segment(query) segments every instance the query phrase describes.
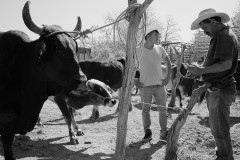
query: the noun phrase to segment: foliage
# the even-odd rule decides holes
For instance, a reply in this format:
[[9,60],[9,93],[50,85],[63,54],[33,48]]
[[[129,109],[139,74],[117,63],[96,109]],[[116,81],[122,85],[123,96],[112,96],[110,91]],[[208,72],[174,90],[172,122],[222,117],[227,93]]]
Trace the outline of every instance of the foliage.
[[168,41],[172,42],[179,41],[180,39],[180,37],[179,32],[181,31],[174,19],[173,17],[169,16],[166,21],[164,28],[163,35],[162,34],[163,38],[163,41],[168,42]]

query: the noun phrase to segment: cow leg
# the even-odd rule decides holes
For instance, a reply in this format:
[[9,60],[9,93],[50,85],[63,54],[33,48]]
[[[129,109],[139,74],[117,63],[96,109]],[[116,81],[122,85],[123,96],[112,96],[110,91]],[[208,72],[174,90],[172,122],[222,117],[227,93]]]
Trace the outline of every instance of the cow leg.
[[179,88],[176,88],[176,95],[179,99],[179,105],[181,109],[183,105],[182,104],[182,99],[181,92]]
[[5,160],[15,160],[14,156],[13,155],[13,146],[14,136],[16,136],[12,133],[7,133],[9,134],[2,134],[1,136],[1,140],[3,145],[4,153]]
[[67,108],[69,109],[69,114],[70,112],[72,122],[71,123],[74,131],[77,135],[78,136],[83,136],[84,134],[82,130],[80,130],[80,129],[76,122],[74,117],[74,113],[76,113],[76,109],[75,109],[71,107]]
[[68,127],[70,140],[70,143],[74,145],[79,144],[77,137],[75,133],[72,128],[72,118],[71,114],[74,114],[69,112],[72,110],[69,111],[69,110],[65,101],[64,98],[56,96],[55,97],[54,99],[56,103],[60,109],[64,117]]
[[91,120],[95,120],[99,119],[100,116],[99,111],[99,106],[97,106],[93,105],[92,115],[90,117]]
[[44,125],[40,117],[39,117],[37,121],[36,125],[40,127],[44,127]]

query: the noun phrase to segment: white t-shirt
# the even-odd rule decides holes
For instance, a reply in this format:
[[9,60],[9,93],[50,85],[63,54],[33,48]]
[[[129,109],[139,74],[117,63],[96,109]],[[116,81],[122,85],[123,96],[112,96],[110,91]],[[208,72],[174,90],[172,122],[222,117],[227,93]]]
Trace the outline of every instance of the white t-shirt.
[[154,45],[154,47],[150,50],[144,47],[143,48],[142,52],[141,50],[141,46],[136,49],[137,54],[140,59],[140,70],[139,68],[140,76],[140,82],[145,86],[158,85],[162,85],[163,74],[162,73],[162,68],[161,63],[163,59],[167,56],[165,49],[162,46],[158,45]]

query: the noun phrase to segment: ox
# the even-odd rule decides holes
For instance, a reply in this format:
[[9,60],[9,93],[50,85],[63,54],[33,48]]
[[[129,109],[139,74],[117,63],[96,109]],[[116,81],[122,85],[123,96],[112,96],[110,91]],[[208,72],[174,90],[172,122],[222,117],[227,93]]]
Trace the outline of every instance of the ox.
[[[181,64],[180,69],[180,73],[184,76],[182,77],[181,77],[178,85],[177,86],[176,91],[176,95],[179,99],[179,107],[182,107],[182,94],[186,94],[187,96],[191,96],[194,85],[196,81],[195,79],[186,76],[188,71],[187,70],[187,66],[183,64]],[[170,79],[170,84],[167,85],[170,90],[172,89],[172,85],[174,80],[175,80],[177,72],[177,67],[174,63],[172,66],[171,78]],[[175,103],[175,97],[172,97],[172,98],[169,104],[168,103],[168,107],[174,107]]]
[[73,113],[73,109],[80,109],[88,105],[94,105],[98,106],[101,105],[111,107],[115,105],[116,104],[116,100],[112,98],[111,94],[109,92],[108,86],[104,83],[100,81],[93,79],[89,80],[88,80],[86,84],[87,88],[79,90],[73,91],[70,93],[66,92],[62,92],[55,96],[54,100],[60,109],[64,116],[69,130],[70,142],[70,143],[75,145],[79,143],[77,137],[78,136],[84,135],[84,134],[76,123],[74,119]]
[[[15,160],[12,148],[15,134],[25,134],[33,129],[38,119],[43,103],[47,100],[48,96],[51,96],[63,91],[68,92],[79,87],[85,86],[86,78],[84,74],[81,74],[77,58],[77,43],[73,38],[79,34],[73,34],[65,31],[60,27],[56,25],[48,25],[40,26],[34,23],[30,15],[29,6],[30,2],[29,1],[24,4],[22,15],[24,22],[28,29],[37,34],[41,37],[35,41],[31,41],[29,37],[23,32],[14,30],[0,33],[0,104],[0,130],[1,138],[4,150],[4,156],[6,160]],[[74,33],[78,33],[81,29],[81,22],[79,17],[78,22],[74,30]]]
[[[80,61],[79,63],[80,67],[85,75],[87,76],[87,79],[96,79],[101,81],[108,85],[112,90],[116,91],[121,88],[123,79],[125,63],[125,59],[121,58],[117,59],[100,59],[90,60]],[[93,106],[93,110],[92,114],[90,118],[94,120],[98,119],[99,117],[99,110],[97,105]],[[130,111],[132,108],[132,106],[130,106]],[[120,93],[122,91],[119,91],[119,95]]]

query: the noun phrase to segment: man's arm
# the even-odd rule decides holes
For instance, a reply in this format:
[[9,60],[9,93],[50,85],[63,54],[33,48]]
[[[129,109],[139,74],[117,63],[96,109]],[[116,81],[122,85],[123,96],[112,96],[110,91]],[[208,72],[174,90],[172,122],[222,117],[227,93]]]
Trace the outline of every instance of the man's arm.
[[224,60],[226,61],[219,62],[209,66],[206,66],[206,64],[207,62],[202,65],[204,66],[200,67],[194,66],[189,66],[188,68],[191,73],[195,75],[200,75],[210,73],[216,73],[224,71],[230,69],[232,65],[232,61],[230,60]]
[[163,59],[165,61],[167,69],[167,74],[165,78],[163,80],[163,84],[166,85],[167,85],[170,79],[171,73],[172,71],[171,62],[168,56],[164,56],[166,57]]

